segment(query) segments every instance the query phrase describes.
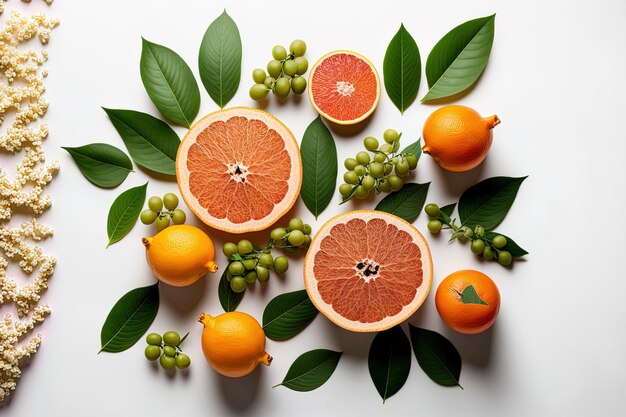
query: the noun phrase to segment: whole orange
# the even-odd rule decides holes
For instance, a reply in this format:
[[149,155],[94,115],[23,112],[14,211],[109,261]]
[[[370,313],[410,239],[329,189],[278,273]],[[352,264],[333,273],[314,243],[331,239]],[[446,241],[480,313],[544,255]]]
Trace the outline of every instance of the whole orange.
[[467,171],[479,165],[485,158],[492,144],[492,129],[501,122],[496,115],[483,119],[478,112],[468,107],[459,105],[450,105],[442,107],[435,111],[429,116],[424,125],[422,138],[424,141],[423,152],[430,155],[442,168],[455,172]]
[[444,322],[453,329],[461,333],[468,334],[480,333],[492,326],[496,319],[500,305],[500,295],[495,283],[484,273],[474,270],[462,270],[453,273],[446,277],[437,288],[435,301],[437,310]]

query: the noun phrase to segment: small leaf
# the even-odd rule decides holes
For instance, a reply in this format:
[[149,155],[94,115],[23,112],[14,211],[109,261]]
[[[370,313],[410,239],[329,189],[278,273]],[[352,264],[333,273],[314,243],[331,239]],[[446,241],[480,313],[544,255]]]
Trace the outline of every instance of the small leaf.
[[305,353],[299,356],[290,367],[283,381],[274,387],[281,385],[293,390],[304,392],[313,390],[324,384],[334,372],[343,352],[339,352],[323,349],[316,349]]
[[112,109],[103,108],[124,142],[133,160],[138,164],[150,170],[163,174],[176,175],[175,164],[176,156],[180,140],[172,128],[166,123],[148,114],[130,110]]
[[441,385],[448,386],[460,386],[459,379],[462,365],[461,358],[457,350],[448,339],[436,332],[416,327],[409,324],[411,341],[414,353],[419,365],[426,374],[435,382]]
[[404,185],[402,189],[396,192],[391,193],[379,202],[375,209],[381,211],[393,214],[411,223],[415,220],[423,209],[430,183],[421,184],[409,183]]
[[497,226],[504,219],[515,199],[521,183],[528,177],[511,178],[513,177],[493,177],[482,181],[469,188],[461,195],[458,207],[459,217],[462,225],[473,228],[477,225],[481,225],[487,230],[491,230]]
[[221,305],[225,312],[235,311],[237,307],[241,301],[243,297],[245,292],[239,293],[234,292],[231,288],[230,283],[227,279],[227,269],[225,269],[220,279],[218,287],[218,297]]
[[477,293],[473,285],[469,285],[465,287],[461,293],[455,290],[461,299],[461,303],[466,304],[473,304],[488,305],[488,303],[481,299]]
[[108,144],[102,143],[94,143],[79,147],[63,147],[73,158],[82,174],[92,183],[100,187],[115,187],[122,183],[132,170],[132,163],[130,159],[124,152],[117,148]]
[[488,232],[484,235],[490,242],[494,237],[498,235],[505,236],[507,243],[501,250],[510,252],[513,258],[518,258],[526,255],[529,253],[525,249],[521,248],[513,239],[500,233],[494,232]]
[[369,372],[373,382],[384,403],[386,399],[392,396],[400,390],[407,380],[410,371],[411,359],[410,355],[411,351],[409,340],[400,326],[396,325],[391,329],[378,333],[373,340],[370,348],[368,360]]
[[142,186],[135,187],[125,191],[116,198],[109,210],[107,224],[107,232],[109,240],[107,247],[120,240],[132,229],[138,218],[142,210],[146,196],[146,191],[148,183],[147,182]]
[[461,237],[465,235],[465,231],[463,230],[458,230],[452,234],[449,240],[449,242],[453,242],[452,241]]
[[284,340],[293,337],[305,328],[317,315],[318,311],[309,298],[306,290],[300,290],[298,291],[282,294],[272,299],[265,308],[263,315],[263,328],[267,337],[273,340]]
[[235,94],[238,88],[241,76],[242,46],[240,35],[236,24],[225,10],[219,17],[210,24],[204,36],[200,47],[199,58],[199,70],[201,79],[207,91],[216,104],[222,108],[226,105]]
[[119,299],[109,313],[101,330],[101,348],[100,352],[121,352],[133,346],[146,332],[156,317],[159,305],[159,296],[158,283],[150,286],[138,288],[132,290]]
[[140,63],[141,78],[147,93],[155,106],[163,116],[175,123],[189,128],[198,113],[200,105],[200,95],[197,83],[190,68],[178,54],[170,49],[142,38],[142,51]]
[[353,198],[354,194],[355,194],[359,184],[353,186],[350,192],[347,196],[343,197],[342,195],[342,201],[338,204],[341,205],[347,202]]
[[402,113],[412,104],[416,97],[418,92],[421,76],[421,60],[418,47],[414,39],[406,29],[402,23],[400,28],[391,41],[386,51],[383,64],[383,71],[385,88],[391,100]]
[[492,47],[495,30],[495,14],[490,16],[469,21],[457,26],[445,35],[433,48],[428,57],[426,65],[426,75],[429,87],[428,93],[422,98],[422,102],[448,97],[464,91],[475,83],[487,64]]
[[421,144],[421,138],[415,142],[409,145],[400,152],[403,154],[409,153],[414,155],[419,162],[422,153]]
[[452,216],[452,212],[453,213],[456,206],[456,203],[452,203],[452,204],[447,205],[440,208],[440,213],[442,213],[449,217],[448,218],[448,219]]
[[300,150],[302,159],[303,173],[301,192],[302,199],[309,210],[316,218],[329,204],[335,191],[337,174],[337,152],[334,140],[329,130],[319,116],[307,127],[302,140]]

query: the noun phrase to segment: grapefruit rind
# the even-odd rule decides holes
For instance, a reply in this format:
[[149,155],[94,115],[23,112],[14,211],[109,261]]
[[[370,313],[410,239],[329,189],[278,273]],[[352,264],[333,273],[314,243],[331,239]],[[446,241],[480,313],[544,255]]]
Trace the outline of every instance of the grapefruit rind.
[[[293,134],[287,126],[276,117],[263,110],[242,106],[215,111],[208,114],[196,122],[189,130],[182,140],[177,153],[176,164],[176,177],[180,193],[188,208],[202,221],[210,227],[226,232],[238,234],[252,232],[266,229],[276,222],[292,208],[299,197],[302,180],[302,163],[298,144]],[[260,219],[254,219],[241,223],[234,223],[222,218],[216,218],[200,205],[197,198],[191,193],[189,182],[189,171],[185,165],[187,160],[186,156],[190,148],[194,143],[199,134],[211,124],[217,121],[225,121],[238,116],[251,120],[255,119],[260,120],[270,128],[275,130],[285,142],[285,148],[289,155],[291,162],[291,168],[288,181],[289,187],[287,192],[282,201],[275,205],[271,213]]]
[[[431,289],[433,276],[433,266],[431,254],[427,241],[421,233],[410,223],[392,214],[374,210],[355,210],[334,216],[320,228],[313,239],[305,257],[304,266],[304,284],[310,299],[317,309],[335,324],[347,330],[355,332],[376,332],[386,330],[404,321],[413,315],[421,306],[426,299]],[[410,234],[414,242],[420,249],[422,256],[422,281],[412,301],[403,307],[400,312],[376,322],[368,323],[348,319],[336,312],[332,305],[325,302],[317,288],[317,282],[314,272],[314,258],[320,249],[321,243],[335,225],[346,223],[353,219],[359,219],[367,221],[374,219],[382,219],[389,223]]]

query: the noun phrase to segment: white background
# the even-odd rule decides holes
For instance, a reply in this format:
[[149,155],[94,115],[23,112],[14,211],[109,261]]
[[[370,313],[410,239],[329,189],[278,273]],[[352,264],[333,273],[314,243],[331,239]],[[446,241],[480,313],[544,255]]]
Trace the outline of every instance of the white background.
[[[12,0],[6,6],[30,12],[42,10],[63,20],[50,39],[47,87],[51,105],[46,117],[51,132],[45,147],[50,158],[61,160],[61,171],[49,189],[55,204],[40,220],[54,227],[57,235],[43,247],[58,258],[58,266],[45,298],[53,307],[53,315],[40,327],[45,339],[40,351],[27,367],[12,400],[0,412],[7,416],[216,415],[311,416],[454,415],[508,416],[615,415],[624,407],[620,400],[626,385],[625,281],[623,271],[625,190],[624,81],[626,34],[624,1],[425,2],[405,1],[341,1],[287,2],[113,0],[103,1],[56,0],[51,8],[36,0],[28,5]],[[332,49],[351,49],[365,54],[381,70],[386,47],[402,21],[419,44],[423,62],[438,39],[461,22],[497,12],[495,41],[489,64],[475,88],[459,101],[487,116],[496,113],[503,123],[495,128],[493,147],[485,163],[468,174],[451,174],[440,170],[427,155],[419,163],[416,182],[432,182],[428,200],[445,204],[456,200],[465,187],[494,175],[520,176],[529,174],[500,230],[511,236],[531,253],[511,268],[478,261],[465,246],[428,235],[435,265],[434,288],[450,272],[471,267],[489,274],[501,289],[501,312],[493,329],[481,335],[464,336],[447,329],[436,313],[432,294],[410,323],[442,332],[453,341],[463,357],[461,383],[465,389],[440,387],[428,379],[412,357],[412,370],[404,388],[383,405],[369,377],[366,361],[372,334],[352,334],[335,327],[321,315],[303,332],[288,342],[268,342],[267,349],[275,358],[271,366],[242,379],[228,379],[215,374],[203,360],[199,340],[202,328],[195,320],[201,312],[221,313],[216,291],[219,275],[211,275],[189,289],[161,288],[161,306],[151,331],[192,331],[184,347],[194,362],[188,372],[166,373],[143,358],[143,342],[120,354],[98,354],[100,327],[113,304],[126,291],[155,282],[146,265],[140,238],[152,231],[140,223],[120,242],[105,250],[107,209],[119,192],[150,180],[148,195],[177,191],[175,182],[159,180],[138,168],[117,190],[102,190],[87,182],[61,147],[105,141],[123,149],[123,143],[99,106],[135,109],[158,115],[145,92],[139,76],[140,36],[172,48],[185,58],[197,76],[197,51],[206,26],[226,8],[238,24],[244,47],[241,87],[229,105],[255,105],[248,97],[251,70],[269,61],[272,46],[300,38],[307,40],[310,63]],[[404,132],[404,144],[419,138],[424,119],[439,106],[414,103],[402,117],[383,91],[380,105],[364,131],[350,137],[334,132],[340,161],[361,149],[362,138],[392,127]],[[272,389],[298,355],[315,347],[345,351],[332,379],[316,391],[301,394],[284,388]],[[286,279],[272,278],[265,290],[249,290],[239,308],[260,319],[265,305],[276,294],[303,288],[300,259],[292,259]],[[305,96],[300,102],[270,100],[268,110],[283,120],[299,140],[315,113]],[[299,200],[293,212],[317,228],[339,209],[337,195],[317,223]],[[202,104],[200,115],[218,109],[201,86]],[[373,208],[376,201],[342,205],[340,209]],[[422,214],[414,224],[423,231],[427,220]],[[226,235],[208,231],[220,246]],[[428,91],[424,76],[418,97]],[[17,160],[2,157],[3,168]],[[268,233],[258,233],[254,239],[260,243]]]

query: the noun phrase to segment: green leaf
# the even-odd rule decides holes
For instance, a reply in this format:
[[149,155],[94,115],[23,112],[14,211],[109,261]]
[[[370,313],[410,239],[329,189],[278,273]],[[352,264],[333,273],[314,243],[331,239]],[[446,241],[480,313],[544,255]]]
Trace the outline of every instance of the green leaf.
[[141,78],[147,93],[156,107],[163,116],[173,122],[189,128],[198,113],[200,105],[200,95],[197,83],[190,68],[178,54],[170,49],[142,38],[142,51],[140,63]]
[[409,341],[401,326],[397,325],[392,328],[378,333],[373,340],[370,348],[368,360],[369,372],[375,386],[384,403],[386,399],[392,396],[400,390],[407,380],[410,371],[411,359],[410,355],[411,349]]
[[400,28],[391,41],[386,51],[383,64],[383,71],[385,88],[391,100],[402,113],[411,105],[417,96],[421,77],[421,60],[418,47],[414,39],[406,29],[402,23]]
[[499,249],[510,252],[513,258],[518,258],[526,255],[529,253],[525,249],[521,248],[514,240],[509,237],[497,232],[489,231],[491,232],[486,232],[485,236],[490,242],[494,237],[498,235],[505,236],[507,243],[503,248]]
[[381,211],[393,214],[411,223],[418,217],[424,206],[430,183],[421,184],[409,183],[404,185],[402,189],[396,192],[391,193],[380,201],[377,205],[375,209]]
[[219,17],[210,24],[204,36],[200,47],[199,58],[199,70],[201,79],[207,91],[216,104],[223,108],[235,94],[238,88],[241,76],[242,46],[240,35],[236,24],[225,11]]
[[404,154],[409,153],[414,155],[419,162],[422,153],[421,144],[421,138],[415,142],[409,145],[401,151],[401,154]]
[[282,294],[272,299],[265,308],[263,315],[263,328],[267,337],[273,340],[284,340],[293,337],[309,325],[312,320],[317,316],[318,311],[309,298],[306,290],[300,290],[298,291]]
[[218,286],[218,297],[221,305],[225,312],[235,311],[237,307],[241,301],[243,297],[245,292],[239,293],[234,292],[231,288],[230,283],[227,279],[227,269],[225,269],[220,279]]
[[482,181],[469,188],[461,195],[458,206],[459,218],[462,224],[472,228],[477,225],[481,225],[487,230],[492,230],[504,219],[515,199],[521,183],[528,177],[521,177],[517,178],[509,177],[493,177]]
[[308,209],[316,218],[329,204],[335,191],[337,174],[337,151],[334,140],[329,130],[319,116],[306,128],[300,147],[303,169],[303,175],[301,191],[301,197]]
[[129,110],[103,108],[124,142],[133,160],[138,164],[152,171],[168,175],[176,175],[175,164],[177,151],[180,144],[180,140],[172,128],[166,123],[146,113]]
[[441,385],[448,386],[460,386],[459,381],[462,363],[460,355],[456,349],[448,339],[436,332],[416,327],[409,324],[411,341],[414,353],[419,365],[426,374],[435,382]]
[[101,351],[114,353],[123,351],[134,345],[146,332],[156,317],[159,306],[159,296],[158,283],[150,286],[138,288],[132,290],[119,299],[109,313],[101,330]]
[[463,304],[473,304],[488,305],[488,303],[481,299],[477,293],[473,285],[469,285],[465,287],[461,293],[455,290],[460,297]]
[[107,247],[120,240],[132,229],[138,218],[142,210],[146,196],[146,191],[148,183],[147,182],[142,186],[135,187],[125,191],[116,198],[109,210],[107,224],[107,232],[109,240]]
[[428,57],[426,65],[426,75],[429,87],[428,93],[422,98],[422,102],[448,97],[460,93],[474,84],[486,66],[492,47],[495,30],[495,14],[466,22],[449,31],[433,48]]
[[293,390],[304,392],[313,390],[324,384],[334,372],[343,352],[339,352],[323,349],[316,349],[305,353],[299,356],[290,367],[283,381],[274,387],[281,385]]
[[447,205],[440,208],[440,214],[442,213],[448,217],[449,220],[456,206],[456,203],[452,203],[452,204]]
[[130,159],[124,152],[117,148],[108,144],[102,143],[94,143],[79,147],[63,147],[73,158],[82,174],[92,183],[100,187],[115,187],[122,183],[132,170],[132,163]]

